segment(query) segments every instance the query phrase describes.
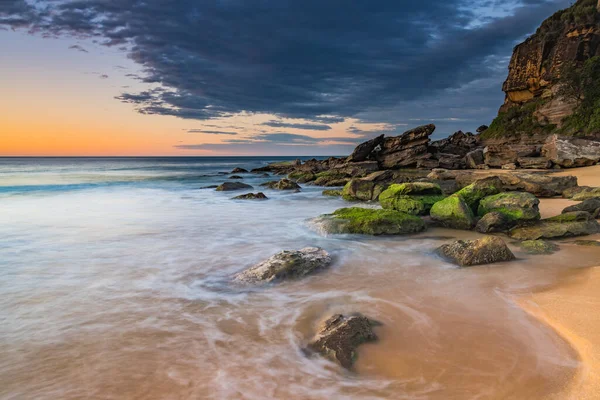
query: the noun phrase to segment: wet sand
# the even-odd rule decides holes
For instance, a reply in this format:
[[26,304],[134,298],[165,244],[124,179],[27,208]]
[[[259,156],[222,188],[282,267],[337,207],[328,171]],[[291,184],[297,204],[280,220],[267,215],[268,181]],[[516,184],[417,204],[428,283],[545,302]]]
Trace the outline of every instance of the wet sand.
[[[600,308],[600,266],[583,269],[568,278],[561,280],[559,284],[545,289],[524,295],[518,300],[519,304],[534,317],[555,329],[559,335],[569,342],[577,352],[581,363],[573,380],[562,390],[552,397],[556,399],[590,400],[600,398],[600,320],[597,313]],[[558,175],[576,175],[580,186],[600,186],[600,165],[561,172]],[[547,199],[542,201],[540,207],[543,217],[547,217],[558,214],[564,207],[576,203],[563,199]],[[600,235],[593,235],[585,238],[600,240]],[[583,253],[592,251],[582,247],[580,251]],[[562,247],[572,247],[567,244]]]

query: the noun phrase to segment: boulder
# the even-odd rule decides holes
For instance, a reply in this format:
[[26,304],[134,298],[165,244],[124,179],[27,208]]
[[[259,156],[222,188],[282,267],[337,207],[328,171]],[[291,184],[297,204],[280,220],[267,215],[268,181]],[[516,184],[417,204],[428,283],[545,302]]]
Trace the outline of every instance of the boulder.
[[448,228],[468,230],[472,228],[476,222],[475,217],[472,210],[464,200],[462,197],[453,195],[434,204],[430,211],[431,219]]
[[356,350],[361,344],[378,340],[372,328],[378,324],[364,316],[360,315],[354,315],[346,316],[338,314],[327,319],[312,342],[308,346],[308,350],[318,353],[338,363],[343,367],[347,369],[351,369],[356,358]]
[[241,168],[238,167],[234,169],[231,172],[231,174],[237,174],[244,173],[248,173],[248,170]]
[[260,186],[266,187],[271,189],[280,190],[299,190],[301,187],[296,183],[288,179],[284,178],[279,181],[272,181],[261,184]]
[[413,182],[415,183],[392,184],[390,187],[380,194],[379,199],[380,203],[384,209],[392,209],[414,215],[427,215],[434,204],[444,198],[440,186],[434,183],[424,182]]
[[353,179],[345,185],[342,195],[345,200],[350,201],[367,201],[376,200],[382,191],[388,186],[388,182],[392,180],[394,175],[392,171],[378,171],[364,178],[358,179]]
[[250,185],[240,182],[225,182],[217,187],[215,191],[231,191],[247,189],[251,189],[254,188]]
[[337,197],[342,196],[342,190],[332,189],[327,189],[329,190],[324,190],[321,195],[333,197]]
[[268,259],[241,272],[234,277],[235,282],[255,284],[258,283],[268,283],[276,281],[301,278],[316,271],[326,268],[331,264],[332,260],[329,254],[323,249],[312,247],[308,247],[297,251],[283,251],[276,254]]
[[473,211],[476,212],[480,202],[483,198],[500,193],[503,189],[502,181],[497,176],[489,176],[491,177],[482,178],[463,188],[454,194],[454,196],[460,196]]
[[338,209],[332,214],[323,215],[313,221],[318,228],[325,233],[332,234],[355,234],[378,235],[398,235],[415,233],[423,231],[426,229],[425,223],[419,217],[396,211],[391,210],[371,209],[354,207]]
[[487,236],[477,240],[460,240],[447,244],[441,246],[438,250],[439,254],[462,267],[489,264],[499,262],[515,260],[515,257],[506,244],[501,238],[493,236]]
[[250,193],[234,197],[233,200],[265,200],[269,198],[261,192],[257,192],[259,193]]
[[384,136],[383,134],[379,136],[361,144],[356,147],[352,154],[348,157],[347,162],[360,162],[375,157],[376,153],[380,150],[384,140]]
[[486,125],[482,125],[478,127],[476,131],[477,133],[481,133],[488,129],[489,127]]
[[377,161],[364,161],[362,162],[351,162],[334,166],[330,171],[330,172],[339,174],[345,177],[363,177],[378,170],[379,168]]
[[552,166],[552,162],[545,157],[518,157],[517,161],[520,167],[524,169],[550,169]]
[[441,168],[454,170],[459,169],[466,169],[466,163],[464,157],[459,155],[443,153],[437,153],[436,156],[438,161],[437,165]]
[[559,250],[559,246],[553,243],[543,240],[527,240],[519,243],[519,246],[525,251],[530,254],[551,254]]
[[550,218],[544,219],[532,225],[520,226],[512,229],[508,234],[513,238],[520,240],[553,239],[558,238],[587,235],[600,232],[600,224],[594,219],[592,215],[586,212],[570,212]]
[[508,220],[518,222],[536,221],[540,219],[539,205],[540,201],[532,194],[524,192],[505,192],[495,195],[486,197],[480,201],[478,209],[478,215],[483,216],[491,212],[497,212],[504,215]]
[[433,169],[427,176],[428,179],[435,180],[456,180],[458,173],[455,171],[450,171],[446,169],[438,168],[437,169]]
[[504,165],[516,162],[518,157],[517,152],[508,145],[490,145],[485,147],[483,151],[484,155],[485,164],[491,167],[496,168],[500,168]]
[[589,213],[596,218],[597,218],[600,213],[600,197],[588,199],[578,204],[571,206],[565,208],[562,212],[564,215],[564,213],[580,211],[584,211]]
[[287,177],[289,179],[299,183],[305,183],[313,181],[316,179],[316,175],[312,172],[308,171],[297,170],[290,173]]
[[435,141],[430,144],[429,148],[430,152],[434,153],[435,157],[441,161],[442,158],[438,156],[439,154],[452,155],[457,156],[460,160],[468,153],[478,147],[480,141],[479,136],[474,135],[470,132],[464,133],[461,130],[444,139]]
[[454,174],[456,180],[460,186],[464,187],[484,177],[496,177],[501,180],[503,189],[511,191],[525,191],[533,194],[538,197],[549,197],[560,196],[567,189],[577,186],[577,177],[573,176],[558,176],[550,174],[532,173],[523,173],[519,172],[513,173],[503,173],[499,174],[492,172],[473,173],[465,172],[460,172]]
[[575,201],[584,201],[584,200],[600,198],[600,187],[588,187],[572,195],[571,199]]
[[591,187],[587,186],[574,186],[564,190],[562,193],[562,197],[569,199],[572,199],[572,197],[581,192],[591,189]]
[[434,158],[422,158],[417,161],[417,163],[416,167],[419,169],[428,169],[426,170],[436,169],[440,167],[440,161]]
[[465,158],[465,162],[468,169],[469,168],[474,169],[481,165],[485,165],[484,154],[483,149],[476,149],[466,154]]
[[577,138],[567,137],[563,137],[556,135],[552,135],[547,140],[542,149],[542,155],[550,160],[555,164],[564,168],[579,167],[592,165],[600,161],[600,141],[595,141]]
[[233,175],[228,178],[229,179],[242,179],[244,178],[238,175]]
[[402,135],[394,137],[386,137],[381,145],[381,151],[375,152],[374,157],[379,163],[380,168],[387,169],[395,169],[405,167],[415,167],[420,159],[425,158],[430,158],[431,156],[428,150],[429,137],[435,129],[435,125],[431,124],[418,127],[405,132]]
[[510,219],[504,214],[499,212],[489,212],[482,217],[477,223],[475,228],[478,232],[482,233],[505,232],[514,227],[516,223]]
[[351,180],[350,176],[345,173],[334,170],[329,170],[317,174],[316,179],[313,183],[317,186],[332,187],[339,187],[344,186]]

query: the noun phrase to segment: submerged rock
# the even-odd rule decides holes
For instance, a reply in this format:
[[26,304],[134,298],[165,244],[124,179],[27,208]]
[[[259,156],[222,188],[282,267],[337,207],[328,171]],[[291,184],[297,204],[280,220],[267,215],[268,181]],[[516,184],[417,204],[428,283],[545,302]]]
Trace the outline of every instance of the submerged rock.
[[251,189],[254,188],[250,185],[244,183],[238,182],[225,182],[217,187],[215,191],[231,191],[247,189]]
[[586,212],[569,212],[550,218],[544,219],[532,225],[520,226],[513,229],[509,232],[510,237],[520,240],[549,239],[594,234],[600,232],[600,224],[594,219],[592,215]]
[[241,168],[238,167],[234,169],[231,172],[231,174],[248,173],[248,170]]
[[463,267],[487,264],[498,262],[515,260],[515,257],[506,244],[501,238],[493,236],[488,236],[477,240],[459,240],[452,243],[441,246],[438,251],[442,256]]
[[338,209],[332,214],[323,215],[313,221],[318,226],[325,232],[331,234],[355,234],[378,235],[398,235],[415,233],[423,231],[426,229],[425,223],[419,217],[396,211],[390,210],[372,209],[354,207]]
[[229,179],[243,179],[243,177],[237,175],[233,175],[228,178]]
[[261,184],[260,186],[265,187],[272,189],[279,190],[296,190],[301,188],[298,184],[288,179],[283,178],[279,181],[272,181]]
[[497,212],[502,214],[510,220],[519,222],[540,220],[539,201],[533,194],[522,192],[506,192],[495,195],[486,197],[480,201],[478,209],[478,215],[483,216],[491,212]]
[[297,279],[319,270],[327,267],[331,264],[332,260],[329,254],[322,248],[308,247],[297,251],[283,251],[274,255],[268,259],[238,274],[234,278],[235,281],[243,283],[266,283],[288,279]]
[[559,250],[559,246],[553,243],[543,240],[528,240],[520,242],[519,246],[529,254],[550,254],[555,252]]
[[476,223],[475,217],[472,210],[460,196],[453,195],[438,202],[433,205],[430,212],[431,218],[446,227],[456,229],[470,230]]
[[356,349],[362,344],[369,342],[376,341],[377,337],[373,330],[373,326],[379,325],[375,322],[362,315],[355,315],[345,316],[338,313],[327,319],[319,331],[315,339],[308,345],[308,349],[336,362],[346,369],[351,369],[356,358]]
[[337,197],[342,196],[342,190],[332,189],[327,189],[329,190],[325,190],[321,193],[325,196]]
[[578,204],[571,206],[565,208],[562,212],[563,214],[568,212],[581,211],[589,212],[593,216],[596,218],[600,215],[600,197],[598,198],[594,198],[588,199]]
[[516,223],[510,219],[504,214],[499,212],[489,212],[484,215],[477,223],[475,228],[478,232],[482,233],[505,232],[514,227]]
[[394,184],[380,194],[379,199],[380,203],[384,209],[392,209],[414,215],[427,215],[434,204],[444,198],[440,186],[434,183],[424,182],[416,182],[412,183]]
[[237,196],[231,199],[236,200],[264,200],[269,198],[261,192],[257,192],[259,193],[250,193],[242,195]]

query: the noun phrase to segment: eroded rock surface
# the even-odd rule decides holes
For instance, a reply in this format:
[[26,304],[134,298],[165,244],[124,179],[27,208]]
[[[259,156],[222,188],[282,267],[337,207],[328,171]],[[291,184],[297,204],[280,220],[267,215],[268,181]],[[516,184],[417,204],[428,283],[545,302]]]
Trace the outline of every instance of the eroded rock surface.
[[514,255],[507,246],[505,242],[500,238],[495,236],[488,236],[477,240],[461,240],[441,246],[438,251],[442,256],[463,267],[488,264],[505,261],[510,261],[515,259]]

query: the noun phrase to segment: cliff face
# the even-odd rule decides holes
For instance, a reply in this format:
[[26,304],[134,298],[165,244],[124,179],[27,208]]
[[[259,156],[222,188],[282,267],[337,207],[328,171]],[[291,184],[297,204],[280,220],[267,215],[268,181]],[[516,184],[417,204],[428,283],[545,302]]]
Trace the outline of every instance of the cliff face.
[[547,136],[560,129],[564,118],[572,114],[577,105],[577,101],[561,95],[559,91],[562,73],[565,67],[581,69],[585,61],[595,56],[600,56],[600,0],[579,0],[569,8],[558,12],[543,22],[538,31],[524,42],[515,47],[509,66],[509,74],[502,87],[506,95],[498,117],[483,136],[492,137],[532,135]]

